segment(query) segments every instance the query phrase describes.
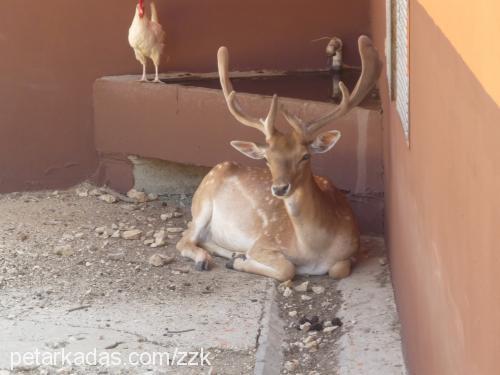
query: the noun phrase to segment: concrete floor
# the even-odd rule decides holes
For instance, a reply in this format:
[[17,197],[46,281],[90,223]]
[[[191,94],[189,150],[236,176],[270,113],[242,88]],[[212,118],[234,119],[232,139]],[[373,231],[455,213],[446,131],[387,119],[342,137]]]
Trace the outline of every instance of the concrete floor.
[[364,249],[367,251],[361,259],[352,277],[342,280],[338,283],[338,289],[341,293],[343,301],[337,314],[340,319],[345,322],[345,334],[341,336],[338,342],[338,375],[378,374],[382,375],[401,375],[406,374],[401,348],[400,330],[389,271],[385,254],[384,241],[380,238],[372,238],[366,237],[363,243]]
[[[205,298],[191,296],[173,301],[159,301],[137,300],[108,303],[103,301],[83,310],[68,312],[76,304],[64,303],[42,310],[32,307],[31,303],[18,304],[14,301],[26,301],[32,299],[32,291],[15,290],[1,296],[0,303],[3,311],[9,314],[0,318],[0,368],[9,369],[11,365],[11,352],[30,352],[37,348],[42,352],[78,352],[117,353],[124,362],[128,361],[131,353],[143,353],[168,352],[174,354],[176,350],[190,352],[205,350],[212,365],[219,367],[232,374],[250,373],[253,366],[256,337],[260,327],[259,319],[266,294],[252,291],[263,291],[270,286],[268,280],[256,280],[250,287],[256,302],[248,303],[247,289],[232,290],[232,298],[219,298],[216,293]],[[191,369],[180,366],[169,369],[159,364],[145,364],[139,367],[123,365],[118,367],[128,368],[127,373],[143,373],[149,369],[159,373],[207,373],[212,366],[208,365]],[[68,372],[86,373],[99,371],[107,374],[106,365],[100,366],[79,368],[72,366]],[[38,366],[19,364],[21,369],[34,369]],[[236,360],[235,368],[227,368],[226,363]],[[42,366],[47,370],[53,366]]]
[[[190,262],[177,256],[174,247],[175,237],[162,248],[154,249],[144,244],[144,238],[130,241],[117,237],[104,238],[94,232],[96,227],[122,223],[124,227],[136,227],[146,233],[159,228],[184,226],[187,219],[181,217],[171,222],[160,221],[160,214],[179,208],[167,207],[159,201],[134,205],[122,203],[108,204],[94,196],[78,197],[74,189],[66,191],[0,195],[0,359],[0,375],[15,373],[38,374],[106,374],[110,373],[139,374],[147,373],[200,374],[351,374],[398,375],[404,373],[397,322],[391,285],[383,252],[383,241],[367,237],[363,242],[365,255],[351,277],[338,283],[324,277],[311,279],[312,283],[327,287],[324,294],[296,293],[294,302],[290,299],[284,304],[274,281],[260,277],[226,270],[220,258],[214,269],[203,273],[194,272]],[[324,341],[329,343],[313,354],[306,351],[287,352],[286,348],[302,333],[290,328],[299,315],[310,313],[312,304],[323,307],[321,313],[336,314],[345,323],[337,333]],[[73,353],[73,365],[17,363],[17,354],[38,351],[51,360],[55,353]],[[196,352],[202,349],[208,354],[210,363],[203,366],[165,366],[166,354],[182,356],[182,352]],[[146,353],[142,359],[147,363],[152,353],[163,353],[164,365],[150,363],[139,365],[129,363],[135,353]],[[155,268],[147,262],[155,252],[176,257],[174,263]],[[283,364],[292,355],[304,363],[294,371],[284,369]],[[89,355],[87,362],[94,361],[93,352],[101,364],[78,366],[79,352]],[[107,366],[104,362],[111,354],[121,365]],[[72,250],[66,256],[54,251],[61,245]],[[288,309],[297,310],[297,316],[291,319]],[[301,294],[309,294],[309,300],[301,299]],[[326,359],[331,360],[335,367],[327,364]],[[198,356],[193,362],[201,362]]]

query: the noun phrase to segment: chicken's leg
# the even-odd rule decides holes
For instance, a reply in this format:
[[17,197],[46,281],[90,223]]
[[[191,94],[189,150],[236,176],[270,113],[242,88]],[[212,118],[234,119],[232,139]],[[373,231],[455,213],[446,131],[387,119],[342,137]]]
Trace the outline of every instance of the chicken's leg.
[[159,67],[160,63],[161,51],[157,51],[159,50],[155,51],[154,51],[151,56],[151,59],[155,67],[155,78],[153,82],[156,83],[161,83],[160,79],[159,78]]
[[146,73],[146,61],[147,63],[146,57],[137,51],[135,51],[135,55],[137,60],[141,63],[143,68],[143,72],[140,82],[148,82],[147,76]]
[[153,82],[156,83],[160,83],[163,81],[160,81],[159,76],[159,69],[158,64],[155,63],[154,66],[155,64],[155,78]]
[[143,68],[143,72],[142,76],[140,80],[140,82],[149,82],[146,75],[146,63],[142,63]]

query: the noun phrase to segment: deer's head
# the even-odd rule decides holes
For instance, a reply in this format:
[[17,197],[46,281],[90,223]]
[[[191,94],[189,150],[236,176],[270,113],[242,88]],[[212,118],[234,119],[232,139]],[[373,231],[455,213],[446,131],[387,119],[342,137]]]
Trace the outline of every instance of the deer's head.
[[[332,111],[321,118],[306,122],[279,105],[277,95],[273,96],[269,112],[265,119],[254,118],[243,112],[229,78],[229,60],[227,48],[222,46],[218,52],[218,65],[221,84],[228,107],[232,115],[242,124],[257,129],[265,135],[265,143],[261,144],[243,141],[232,141],[231,145],[246,156],[255,159],[265,159],[272,175],[272,195],[283,199],[293,194],[295,189],[311,172],[311,158],[313,154],[328,152],[340,138],[341,134],[336,130],[331,130],[319,134],[319,130],[332,121],[344,115],[351,109],[359,104],[374,86],[380,73],[380,64],[377,53],[370,39],[365,36],[360,36],[358,43],[362,61],[362,73],[352,94],[341,81],[340,86],[342,97],[341,103]],[[284,133],[277,130],[274,125],[279,109],[283,114],[285,118],[292,128],[292,132]]]

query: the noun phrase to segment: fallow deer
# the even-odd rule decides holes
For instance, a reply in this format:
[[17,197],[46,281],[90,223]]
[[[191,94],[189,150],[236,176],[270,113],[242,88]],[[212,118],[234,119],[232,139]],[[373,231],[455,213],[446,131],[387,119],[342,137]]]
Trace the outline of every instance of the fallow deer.
[[[316,135],[320,129],[358,105],[373,88],[380,73],[381,66],[376,49],[368,37],[360,36],[358,43],[362,64],[361,75],[351,95],[345,85],[341,82],[342,101],[331,112],[316,120],[307,122],[289,112],[278,104],[278,97],[274,95],[266,120],[254,118],[244,113],[229,78],[227,48],[221,47],[218,52],[218,68],[223,92],[230,112],[242,124],[256,129],[265,134],[265,144],[232,140],[231,145],[240,152],[253,159],[265,159],[268,168],[247,167],[230,162],[225,162],[214,167],[205,177],[194,195],[192,205],[192,221],[176,246],[182,255],[193,259],[197,270],[207,270],[212,262],[211,253],[230,259],[226,267],[237,270],[271,277],[281,281],[292,279],[295,274],[321,275],[327,273],[335,279],[347,277],[351,271],[351,259],[358,251],[360,242],[358,227],[351,208],[345,196],[327,179],[313,175],[311,168],[311,154],[328,152],[341,137],[340,131],[332,130]],[[285,134],[275,129],[274,122],[280,110],[292,128],[291,132]]]

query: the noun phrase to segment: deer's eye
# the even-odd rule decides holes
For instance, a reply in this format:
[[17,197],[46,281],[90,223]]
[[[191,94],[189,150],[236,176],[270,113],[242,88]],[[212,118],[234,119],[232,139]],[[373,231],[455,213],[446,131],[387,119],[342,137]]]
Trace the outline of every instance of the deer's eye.
[[301,161],[305,161],[310,159],[311,157],[311,155],[310,154],[306,154],[302,157]]

